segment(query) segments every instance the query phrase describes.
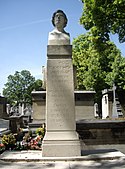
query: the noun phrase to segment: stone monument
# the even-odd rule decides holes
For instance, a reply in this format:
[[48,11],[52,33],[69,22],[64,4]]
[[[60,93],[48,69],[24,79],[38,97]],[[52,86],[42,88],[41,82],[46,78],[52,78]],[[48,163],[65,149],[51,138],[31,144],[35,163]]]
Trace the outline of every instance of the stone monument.
[[64,28],[67,23],[67,18],[64,12],[59,10],[54,13],[52,18],[52,22],[55,28],[52,32],[49,33],[49,36],[47,50],[47,74],[46,97],[46,132],[45,136],[43,140],[42,151],[42,157],[66,157],[79,156],[81,155],[80,142],[78,136],[76,132],[75,113],[74,94],[73,72],[72,57],[72,47],[70,44],[70,38],[69,33],[65,32]]

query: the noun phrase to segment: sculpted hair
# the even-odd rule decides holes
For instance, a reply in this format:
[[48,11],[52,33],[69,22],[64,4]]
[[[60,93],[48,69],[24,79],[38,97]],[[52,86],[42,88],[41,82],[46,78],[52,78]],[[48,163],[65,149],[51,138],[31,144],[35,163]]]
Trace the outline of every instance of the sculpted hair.
[[53,13],[52,19],[52,23],[54,27],[55,26],[54,19],[56,14],[58,13],[62,13],[63,14],[65,19],[65,23],[64,27],[66,27],[68,20],[66,14],[61,10],[57,10],[57,11]]

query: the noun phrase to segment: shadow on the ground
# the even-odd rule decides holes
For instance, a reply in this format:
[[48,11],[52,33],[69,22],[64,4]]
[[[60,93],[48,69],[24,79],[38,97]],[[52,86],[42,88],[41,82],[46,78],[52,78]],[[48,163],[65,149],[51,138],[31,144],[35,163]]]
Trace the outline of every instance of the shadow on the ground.
[[94,154],[98,155],[112,152],[118,152],[118,150],[114,149],[100,149],[96,150],[82,150],[81,152],[82,156],[89,155],[94,155]]

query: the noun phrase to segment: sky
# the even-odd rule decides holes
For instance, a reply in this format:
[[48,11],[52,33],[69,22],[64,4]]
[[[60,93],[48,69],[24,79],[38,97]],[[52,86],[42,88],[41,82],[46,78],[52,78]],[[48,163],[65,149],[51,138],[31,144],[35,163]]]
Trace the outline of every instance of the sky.
[[[82,8],[83,6],[80,0],[0,0],[0,90],[1,96],[4,85],[7,81],[7,77],[10,75],[14,75],[15,71],[27,70],[37,79],[42,79],[42,66],[46,66],[46,61],[47,57],[46,57],[48,38],[48,33],[53,30],[53,26],[51,22],[52,15],[55,11],[59,9],[63,10],[66,14],[68,19],[68,24],[65,30],[70,33],[71,41],[79,35],[85,33],[85,29],[79,23],[79,19],[82,13]],[[117,46],[121,51],[124,57],[125,55],[124,44],[119,44],[116,36],[111,36],[111,40],[114,41]]]

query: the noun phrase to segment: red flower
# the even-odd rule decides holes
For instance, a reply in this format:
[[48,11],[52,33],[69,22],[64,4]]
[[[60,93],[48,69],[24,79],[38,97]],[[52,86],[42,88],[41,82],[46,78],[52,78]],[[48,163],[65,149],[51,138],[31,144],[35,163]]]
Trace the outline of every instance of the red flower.
[[6,146],[2,143],[0,143],[0,147],[4,147]]

